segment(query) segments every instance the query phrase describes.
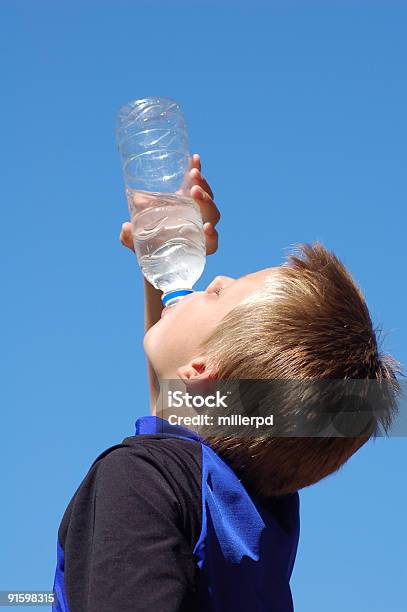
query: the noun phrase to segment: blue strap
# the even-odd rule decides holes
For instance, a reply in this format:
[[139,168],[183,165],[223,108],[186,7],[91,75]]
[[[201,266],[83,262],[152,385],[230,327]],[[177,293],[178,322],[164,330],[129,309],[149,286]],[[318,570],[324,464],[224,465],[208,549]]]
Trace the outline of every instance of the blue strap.
[[156,416],[144,416],[139,418],[135,422],[135,435],[154,434],[165,434],[165,436],[174,436],[188,439],[192,439],[203,442],[202,438],[198,434],[187,428],[179,425],[172,425],[166,420]]

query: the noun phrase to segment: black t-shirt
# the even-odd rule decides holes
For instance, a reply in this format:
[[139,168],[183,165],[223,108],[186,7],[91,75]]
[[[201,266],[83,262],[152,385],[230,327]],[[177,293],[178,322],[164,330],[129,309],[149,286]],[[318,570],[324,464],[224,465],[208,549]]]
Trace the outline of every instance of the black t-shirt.
[[163,437],[159,434],[132,436],[124,439],[122,443],[106,450],[97,458],[71,500],[64,514],[58,533],[59,541],[64,551],[65,564],[64,575],[65,590],[71,612],[136,612],[140,611],[179,612],[191,612],[199,609],[195,588],[197,568],[192,552],[200,534],[202,518],[202,457],[200,444],[193,440]]

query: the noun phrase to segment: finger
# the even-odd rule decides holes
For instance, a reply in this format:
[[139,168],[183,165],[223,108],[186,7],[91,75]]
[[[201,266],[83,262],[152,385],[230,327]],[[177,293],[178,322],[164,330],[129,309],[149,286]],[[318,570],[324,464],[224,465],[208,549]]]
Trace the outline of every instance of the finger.
[[200,173],[201,171],[201,159],[199,154],[196,153],[191,156],[190,164],[191,162],[191,169],[194,168],[198,169]]
[[209,194],[212,199],[214,198],[214,195],[212,190],[209,184],[205,178],[201,175],[202,185],[204,190]]
[[206,249],[206,255],[210,255],[216,252],[218,248],[218,232],[210,222],[204,223],[204,230]]
[[201,169],[201,163],[199,154],[194,154],[189,158],[188,165],[188,169],[187,174],[191,169],[195,168],[200,171]]
[[130,249],[134,251],[134,246],[131,228],[131,223],[129,222],[125,222],[122,226],[120,236],[120,240],[123,245]]
[[198,185],[202,187],[210,196],[213,200],[214,196],[212,189],[207,181],[201,174],[197,168],[193,168],[190,172],[191,182],[191,186],[194,185]]
[[218,223],[221,217],[220,213],[215,203],[212,199],[202,188],[198,186],[194,186],[191,190],[191,195],[200,207],[201,215],[204,223],[208,221],[215,225]]
[[188,163],[188,167],[185,173],[183,183],[180,188],[176,193],[181,195],[185,195],[185,192],[189,192],[190,189],[194,183],[194,179],[191,175],[191,170],[197,170],[199,173],[201,166],[200,161],[200,157],[198,154],[194,154],[189,158]]

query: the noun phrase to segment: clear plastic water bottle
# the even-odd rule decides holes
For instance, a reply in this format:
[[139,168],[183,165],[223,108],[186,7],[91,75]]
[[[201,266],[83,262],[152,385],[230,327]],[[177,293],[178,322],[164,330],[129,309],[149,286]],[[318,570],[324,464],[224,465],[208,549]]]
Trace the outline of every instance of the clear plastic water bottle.
[[142,273],[154,287],[163,291],[162,300],[165,306],[173,305],[185,295],[192,292],[192,288],[203,272],[206,252],[202,218],[198,204],[189,196],[185,181],[189,166],[189,149],[187,128],[183,114],[178,104],[168,97],[149,97],[130,102],[121,108],[118,114],[116,135],[118,147],[121,157],[128,204],[131,219],[134,247]]

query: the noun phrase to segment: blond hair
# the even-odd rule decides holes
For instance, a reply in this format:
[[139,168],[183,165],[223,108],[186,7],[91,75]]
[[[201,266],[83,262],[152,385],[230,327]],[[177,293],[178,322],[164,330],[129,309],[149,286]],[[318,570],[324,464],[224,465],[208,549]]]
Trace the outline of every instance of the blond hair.
[[[269,379],[286,381],[372,379],[387,384],[386,398],[381,411],[380,423],[387,431],[397,410],[396,396],[400,390],[396,375],[402,373],[399,364],[391,356],[379,353],[377,339],[363,294],[340,260],[319,242],[311,244],[300,244],[287,258],[282,266],[273,270],[261,289],[250,295],[228,313],[200,347],[207,367],[215,371],[217,379]],[[367,435],[351,437],[288,437],[262,436],[246,438],[231,436],[218,437],[207,435],[206,441],[237,473],[247,486],[260,495],[280,495],[287,494],[314,483],[337,470],[371,437],[376,437],[379,423],[374,423]],[[285,417],[298,414],[298,407],[288,400],[284,405]]]

